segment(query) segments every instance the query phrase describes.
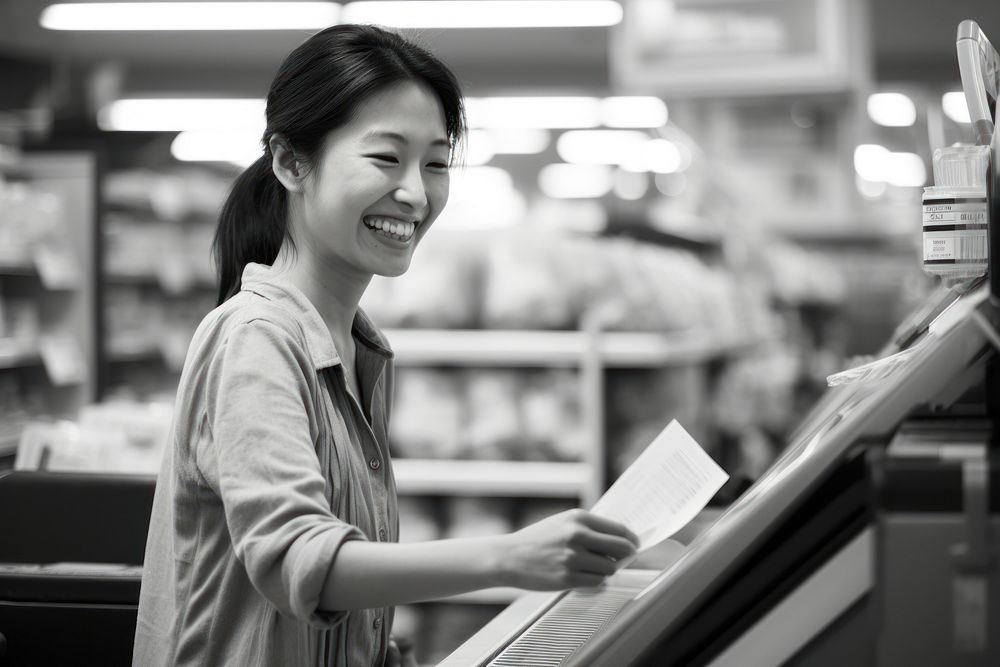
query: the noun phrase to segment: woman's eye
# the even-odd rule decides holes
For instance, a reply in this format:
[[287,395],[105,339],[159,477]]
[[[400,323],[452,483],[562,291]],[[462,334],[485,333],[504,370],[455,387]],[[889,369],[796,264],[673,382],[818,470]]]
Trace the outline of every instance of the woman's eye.
[[395,156],[391,155],[383,154],[378,154],[376,155],[371,155],[370,157],[381,162],[384,162],[392,164],[398,164],[398,160]]
[[433,169],[437,169],[444,170],[448,169],[448,165],[446,163],[438,162],[433,162],[426,165]]

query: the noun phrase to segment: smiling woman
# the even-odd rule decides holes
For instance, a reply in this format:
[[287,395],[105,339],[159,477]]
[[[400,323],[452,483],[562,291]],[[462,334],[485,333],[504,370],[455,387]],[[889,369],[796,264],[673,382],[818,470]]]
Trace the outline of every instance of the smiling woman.
[[412,653],[401,652],[391,636],[393,605],[432,599],[499,585],[545,590],[598,585],[635,553],[636,538],[622,525],[579,510],[561,513],[509,535],[397,545],[399,529],[395,484],[387,440],[394,358],[385,338],[357,306],[373,275],[398,276],[407,270],[414,251],[449,199],[449,172],[466,129],[462,97],[452,72],[431,54],[391,32],[371,26],[341,25],[317,33],[285,58],[268,92],[262,156],[237,179],[221,212],[214,246],[220,277],[219,306],[205,317],[190,344],[178,390],[171,438],[158,479],[145,558],[132,664],[144,667],[163,665],[416,665]]

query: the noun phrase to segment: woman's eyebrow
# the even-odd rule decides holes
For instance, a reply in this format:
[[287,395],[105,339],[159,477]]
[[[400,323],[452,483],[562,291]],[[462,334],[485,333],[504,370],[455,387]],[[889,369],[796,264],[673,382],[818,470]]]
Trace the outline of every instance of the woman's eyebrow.
[[[363,137],[364,142],[382,139],[390,139],[404,145],[409,145],[408,139],[401,134],[390,131],[373,130],[366,133]],[[431,142],[431,146],[439,146],[450,147],[450,143],[447,139],[439,138]]]

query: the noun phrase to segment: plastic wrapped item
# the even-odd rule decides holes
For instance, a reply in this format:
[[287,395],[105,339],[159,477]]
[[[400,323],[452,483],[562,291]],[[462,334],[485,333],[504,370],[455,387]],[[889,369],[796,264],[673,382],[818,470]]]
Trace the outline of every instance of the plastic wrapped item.
[[171,221],[178,221],[193,217],[212,219],[216,218],[232,184],[233,177],[206,169],[188,166],[169,172],[144,169],[125,170],[109,173],[104,180],[104,199],[110,206],[149,211],[159,219]]
[[456,458],[463,444],[464,413],[462,379],[460,373],[431,369],[417,369],[405,368],[398,371],[396,378],[394,404],[389,436],[393,455],[410,458]]
[[762,427],[773,433],[781,433],[791,422],[796,384],[801,374],[801,365],[793,350],[782,344],[774,344],[756,349],[754,354],[732,361],[724,368],[716,383],[717,389],[712,405],[713,422],[719,429],[732,434],[739,434],[753,427]]
[[589,436],[580,411],[580,381],[576,372],[567,370],[552,370],[525,377],[520,395],[524,432],[521,458],[529,460],[580,461]]
[[574,274],[561,274],[552,249],[563,240],[562,235],[535,230],[527,231],[518,229],[497,235],[490,244],[486,258],[482,305],[482,323],[484,327],[499,329],[571,329],[576,325],[572,306],[572,289],[569,282]]
[[875,382],[889,378],[900,368],[904,367],[921,346],[917,345],[900,352],[856,366],[828,376],[827,385],[831,387],[848,384],[867,383]]
[[466,372],[465,393],[468,409],[468,417],[464,432],[460,454],[462,458],[493,460],[516,459],[521,451],[524,432],[521,419],[519,395],[521,385],[515,372],[508,370],[477,370]]
[[153,403],[145,404],[113,402],[83,407],[79,422],[59,421],[52,423],[32,422],[24,429],[14,467],[21,469],[42,469],[64,471],[110,472],[156,474],[169,436],[173,406],[167,404]]
[[481,257],[487,237],[482,233],[470,233],[432,230],[421,242],[406,273],[396,278],[377,278],[362,300],[361,305],[381,326],[392,327],[435,328],[474,328],[477,324],[480,296],[479,276],[482,264]]

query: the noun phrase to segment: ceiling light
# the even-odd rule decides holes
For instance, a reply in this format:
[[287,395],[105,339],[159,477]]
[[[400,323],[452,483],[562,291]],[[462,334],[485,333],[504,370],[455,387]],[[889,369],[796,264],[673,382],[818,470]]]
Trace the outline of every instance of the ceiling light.
[[348,3],[343,9],[342,20],[351,23],[373,23],[400,28],[520,28],[543,27],[596,27],[617,25],[623,19],[622,5],[611,0],[480,0],[466,1],[452,0],[436,1],[408,0],[404,1],[365,1]]
[[541,153],[547,149],[550,143],[550,133],[547,129],[535,128],[494,128],[490,129],[476,130],[472,132],[481,132],[489,136],[492,148],[498,154],[528,155]]
[[435,228],[466,230],[504,227],[515,225],[524,219],[526,212],[525,196],[515,188],[510,172],[498,167],[488,166],[477,166],[454,170],[451,183],[451,192],[446,206],[435,223]]
[[594,198],[601,197],[610,192],[613,186],[613,175],[610,167],[598,165],[551,164],[543,167],[539,172],[538,181],[540,189],[546,196],[559,199]]
[[464,159],[465,164],[469,166],[479,166],[487,164],[496,154],[492,138],[485,130],[473,130],[469,132],[466,142],[466,149]]
[[601,121],[600,100],[593,97],[575,97],[571,96],[551,97],[525,97],[514,97],[468,98],[466,102],[468,120],[471,127],[482,128],[580,128],[597,127]]
[[889,156],[887,178],[883,179],[891,185],[902,187],[921,187],[925,185],[927,179],[926,166],[924,160],[918,154],[909,152],[892,152]]
[[879,125],[890,127],[905,127],[912,126],[916,119],[916,109],[912,100],[903,93],[877,93],[869,96],[867,102],[867,111],[872,121]]
[[330,2],[125,2],[121,3],[78,3],[49,5],[42,12],[38,21],[42,27],[53,30],[96,31],[233,30],[291,30],[324,28],[338,22],[340,5]]
[[565,162],[577,164],[594,164],[619,165],[633,160],[635,155],[642,154],[644,148],[649,141],[649,137],[642,132],[635,130],[573,130],[562,133],[556,143],[556,152]]
[[659,98],[647,96],[622,96],[605,98],[601,103],[601,113],[603,125],[614,128],[657,128],[666,124],[668,116],[666,104]]
[[854,154],[854,163],[856,174],[866,181],[877,183],[881,182],[900,187],[919,187],[924,185],[927,179],[926,168],[923,158],[914,153],[904,152],[892,152],[878,144],[863,144],[856,148]]
[[235,98],[213,99],[172,99],[124,99],[113,102],[98,112],[98,125],[102,130],[121,131],[178,131],[200,129],[230,129],[241,128],[258,130],[257,137],[258,142],[265,127],[265,100],[252,98],[242,99]]
[[875,144],[863,144],[856,147],[854,154],[854,165],[856,173],[862,178],[871,182],[886,182],[890,151],[883,146]]
[[971,123],[971,118],[966,98],[964,92],[947,92],[942,97],[942,108],[946,116],[958,123]]
[[264,154],[260,144],[260,133],[244,131],[195,130],[182,132],[172,141],[170,149],[174,158],[182,161],[205,162],[227,162],[247,167]]
[[613,128],[657,128],[663,126],[667,119],[667,107],[659,98],[644,96],[629,96],[601,98],[582,96],[550,96],[546,97],[515,96],[505,97],[467,98],[466,103],[469,125],[476,128],[527,129],[573,129],[598,127],[602,125]]

